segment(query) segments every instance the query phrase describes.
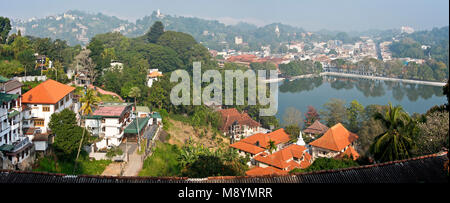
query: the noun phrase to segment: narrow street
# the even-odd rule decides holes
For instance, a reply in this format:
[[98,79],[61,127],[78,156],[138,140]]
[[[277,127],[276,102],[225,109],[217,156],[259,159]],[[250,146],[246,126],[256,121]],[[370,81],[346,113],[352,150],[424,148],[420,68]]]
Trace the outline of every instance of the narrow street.
[[[123,176],[137,176],[139,172],[142,168],[143,163],[142,158],[143,155],[139,155],[137,146],[134,142],[134,149],[129,155],[129,159],[125,167],[124,172],[122,175]],[[131,151],[130,149],[129,152]]]

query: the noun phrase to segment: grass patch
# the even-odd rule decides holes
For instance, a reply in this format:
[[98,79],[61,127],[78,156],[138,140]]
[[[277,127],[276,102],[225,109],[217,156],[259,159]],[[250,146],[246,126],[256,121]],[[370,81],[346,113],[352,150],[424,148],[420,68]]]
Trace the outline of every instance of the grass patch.
[[139,176],[165,177],[175,176],[179,176],[181,173],[181,169],[178,163],[178,154],[180,153],[180,149],[175,145],[173,145],[166,143],[157,142],[156,146],[154,149],[153,154],[144,161],[142,170],[140,171]]
[[98,97],[99,97],[101,101],[106,102],[121,102],[119,98],[111,95],[102,94],[98,93]]
[[42,172],[58,173],[69,174],[74,174],[79,175],[77,174],[92,175],[101,175],[104,170],[105,170],[106,166],[112,162],[109,160],[89,160],[88,156],[84,157],[82,155],[78,161],[77,171],[74,171],[74,167],[75,163],[73,160],[72,162],[66,161],[55,161],[53,157],[49,156],[41,157],[37,162],[37,167],[33,169],[33,171]]

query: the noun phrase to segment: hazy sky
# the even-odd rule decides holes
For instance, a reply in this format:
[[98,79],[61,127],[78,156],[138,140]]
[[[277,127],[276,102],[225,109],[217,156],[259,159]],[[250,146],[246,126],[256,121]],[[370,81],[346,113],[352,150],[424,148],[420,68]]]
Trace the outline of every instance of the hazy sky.
[[44,17],[50,15],[59,14],[71,9],[97,13],[101,12],[108,15],[113,15],[133,22],[137,19],[149,15],[155,10],[159,8],[163,14],[183,16],[191,16],[209,19],[216,19],[226,24],[233,24],[239,21],[243,21],[255,24],[259,26],[275,22],[279,22],[304,28],[313,31],[321,29],[348,31],[360,31],[370,29],[383,29],[398,28],[404,25],[410,26],[417,30],[427,29],[449,25],[449,0],[276,0],[163,0],[128,0],[124,1],[114,0],[0,0],[0,16],[5,16],[13,18],[27,19],[33,17]]

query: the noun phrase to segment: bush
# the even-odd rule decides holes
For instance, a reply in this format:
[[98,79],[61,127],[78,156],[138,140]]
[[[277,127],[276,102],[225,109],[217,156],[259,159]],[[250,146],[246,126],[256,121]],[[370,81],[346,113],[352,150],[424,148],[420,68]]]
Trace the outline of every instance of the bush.
[[107,157],[110,158],[111,158],[118,155],[123,155],[123,153],[122,149],[121,149],[118,147],[114,147],[110,149],[109,149],[106,154]]

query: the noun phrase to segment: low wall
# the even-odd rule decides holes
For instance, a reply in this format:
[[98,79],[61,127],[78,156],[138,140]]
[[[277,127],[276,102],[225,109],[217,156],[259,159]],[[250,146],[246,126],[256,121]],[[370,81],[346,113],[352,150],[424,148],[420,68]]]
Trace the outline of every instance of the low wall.
[[42,81],[46,81],[47,79],[48,78],[44,75],[45,76],[27,76],[19,77],[15,77],[12,79],[18,80],[20,82],[25,82]]

